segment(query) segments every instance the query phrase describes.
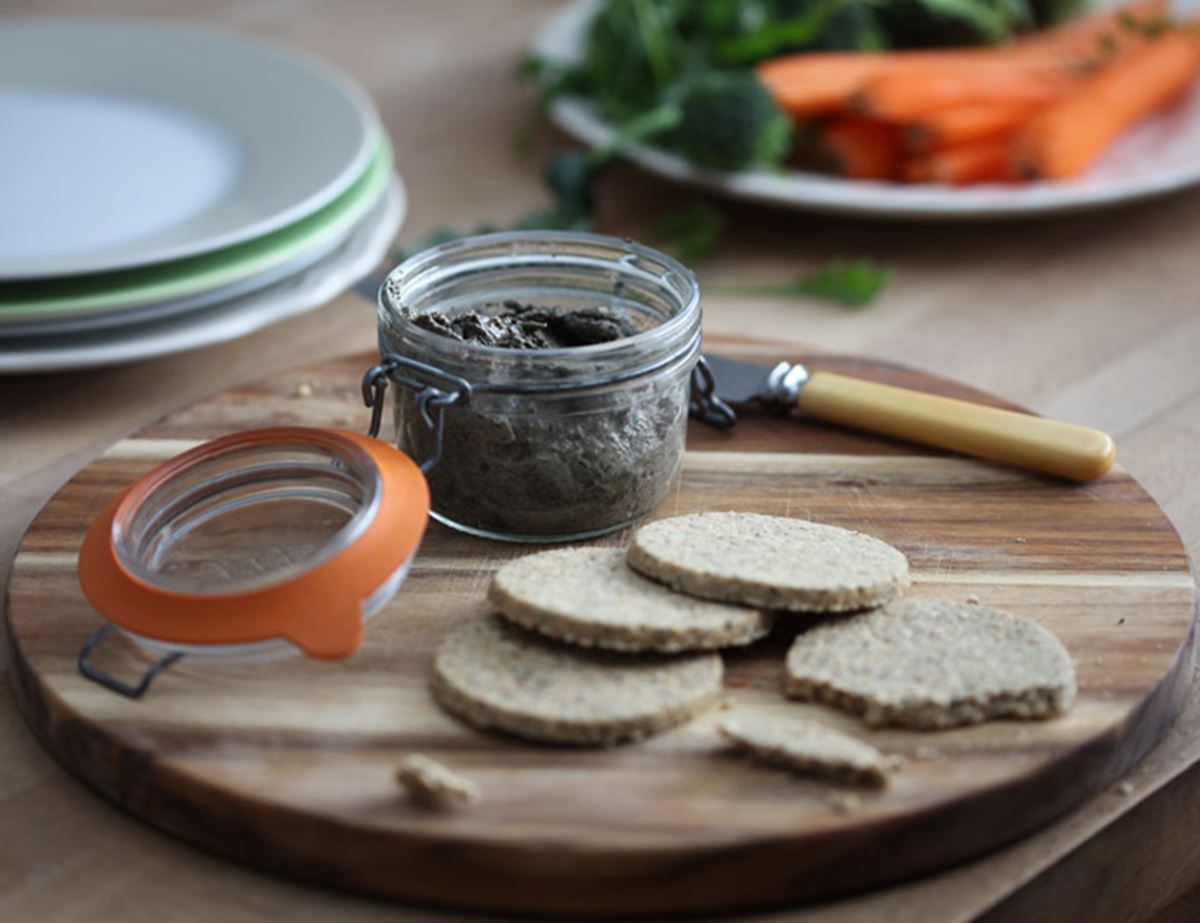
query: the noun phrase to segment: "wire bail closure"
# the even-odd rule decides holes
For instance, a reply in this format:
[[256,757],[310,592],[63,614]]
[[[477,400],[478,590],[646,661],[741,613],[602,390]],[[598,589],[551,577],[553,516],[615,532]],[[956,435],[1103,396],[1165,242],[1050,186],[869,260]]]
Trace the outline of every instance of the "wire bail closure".
[[155,661],[145,672],[136,684],[129,684],[105,672],[90,661],[90,655],[114,630],[112,623],[106,623],[89,638],[81,648],[77,658],[77,666],[83,676],[124,697],[135,700],[140,699],[158,675],[184,657],[183,652],[173,652]]
[[428,473],[439,461],[443,452],[444,430],[444,412],[446,407],[469,400],[473,388],[466,379],[448,373],[434,366],[392,353],[384,353],[381,362],[367,371],[362,380],[362,394],[364,403],[372,412],[367,435],[377,438],[381,427],[384,400],[390,381],[415,392],[417,407],[425,424],[434,433],[434,446],[428,458],[418,464],[423,473]]

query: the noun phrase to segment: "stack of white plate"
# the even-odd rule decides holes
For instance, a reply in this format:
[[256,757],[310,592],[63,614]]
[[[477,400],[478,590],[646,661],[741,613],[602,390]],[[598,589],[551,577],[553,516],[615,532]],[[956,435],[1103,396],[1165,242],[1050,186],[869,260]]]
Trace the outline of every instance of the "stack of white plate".
[[403,218],[406,198],[377,114],[365,91],[327,65],[291,50],[219,33],[128,22],[12,20],[0,24],[0,373],[60,370],[125,362],[223,342],[323,304],[370,272],[385,254]]

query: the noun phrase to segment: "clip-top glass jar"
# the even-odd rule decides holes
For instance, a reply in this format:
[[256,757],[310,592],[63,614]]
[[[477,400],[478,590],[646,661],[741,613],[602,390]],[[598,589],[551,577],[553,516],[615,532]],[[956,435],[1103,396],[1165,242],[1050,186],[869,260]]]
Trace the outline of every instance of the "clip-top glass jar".
[[[672,258],[631,241],[585,233],[509,232],[468,238],[426,250],[397,267],[386,279],[379,296],[378,334],[384,369],[403,387],[394,388],[394,420],[398,447],[414,458],[434,461],[426,469],[432,496],[431,514],[443,523],[469,533],[516,541],[555,541],[591,537],[623,527],[645,515],[667,496],[681,464],[688,412],[689,381],[699,355],[701,316],[695,275]],[[494,316],[515,305],[561,312],[600,310],[619,319],[627,335],[607,342],[561,348],[520,349],[481,345],[423,329],[412,318],[433,312],[449,319],[469,311]]]

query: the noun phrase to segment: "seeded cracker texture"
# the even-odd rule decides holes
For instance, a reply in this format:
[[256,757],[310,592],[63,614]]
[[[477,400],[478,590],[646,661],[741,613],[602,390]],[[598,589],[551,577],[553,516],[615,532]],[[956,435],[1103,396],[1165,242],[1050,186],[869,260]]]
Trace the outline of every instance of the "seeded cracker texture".
[[797,637],[788,655],[786,693],[795,698],[826,703],[859,715],[869,726],[893,726],[932,730],[971,724],[999,718],[1041,719],[1066,711],[1074,701],[1076,686],[1070,656],[1057,637],[1035,622],[992,608],[942,600],[902,599],[878,610],[815,627]]
[[740,748],[770,763],[787,767],[800,774],[813,776],[844,784],[878,788],[885,786],[893,764],[877,749],[851,736],[806,719],[765,714],[741,713],[726,719],[718,727],[719,733]]
[[479,787],[471,780],[451,770],[442,764],[422,754],[410,754],[401,763],[396,772],[396,780],[414,801],[429,807],[446,807],[456,804],[477,803],[481,797]]
[[710,653],[676,657],[618,654],[574,648],[531,634],[492,615],[461,624],[441,643],[435,661],[433,691],[439,703],[449,711],[480,728],[501,730],[531,740],[585,746],[606,746],[641,738],[684,722],[715,700],[721,691],[722,667],[720,656]]
[[666,654],[747,644],[769,633],[774,616],[761,610],[701,600],[674,592],[634,572],[626,563],[624,550],[609,548],[574,548],[548,551],[519,558],[501,567],[490,585],[489,598],[507,619],[532,631],[578,645],[625,651],[658,651]]
[[895,597],[908,583],[908,562],[901,552],[876,538],[842,528],[795,519],[737,512],[710,512],[654,521],[638,530],[628,551],[627,561],[634,569],[683,593],[716,600],[800,612],[844,612],[880,605]]

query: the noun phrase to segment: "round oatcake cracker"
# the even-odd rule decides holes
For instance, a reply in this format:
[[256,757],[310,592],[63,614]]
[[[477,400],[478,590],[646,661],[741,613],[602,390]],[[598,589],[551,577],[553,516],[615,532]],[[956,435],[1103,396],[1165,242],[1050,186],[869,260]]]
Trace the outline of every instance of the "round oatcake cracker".
[[435,658],[433,690],[438,701],[449,711],[478,727],[505,731],[528,739],[565,744],[605,746],[646,736],[685,722],[715,699],[722,689],[722,662],[718,654],[709,653],[672,657],[618,654],[569,647],[528,632],[492,615],[460,624],[442,643]]
[[846,529],[795,519],[740,512],[706,512],[659,520],[639,528],[627,553],[628,563],[638,571],[681,592],[700,597],[772,609],[805,612],[845,612],[883,604],[899,593],[908,583],[908,565],[903,553],[878,539]]
[[787,716],[769,713],[739,711],[719,724],[717,731],[735,745],[769,763],[786,767],[799,774],[817,777],[837,783],[881,788],[887,784],[889,773],[895,768],[896,760],[888,757],[872,746],[849,735],[800,716]]
[[745,645],[769,633],[774,615],[760,610],[702,600],[674,592],[628,568],[623,549],[592,547],[560,549],[533,554],[510,562],[499,569],[490,585],[489,599],[507,619],[530,630],[574,644],[621,651],[655,651],[669,653]]
[[797,636],[787,657],[786,693],[795,698],[826,703],[859,715],[868,725],[939,729],[1003,718],[1033,719],[1050,717],[1070,708],[1077,688],[1070,656],[1058,638],[1034,621],[992,608],[934,599],[900,599],[874,611],[817,626]]

